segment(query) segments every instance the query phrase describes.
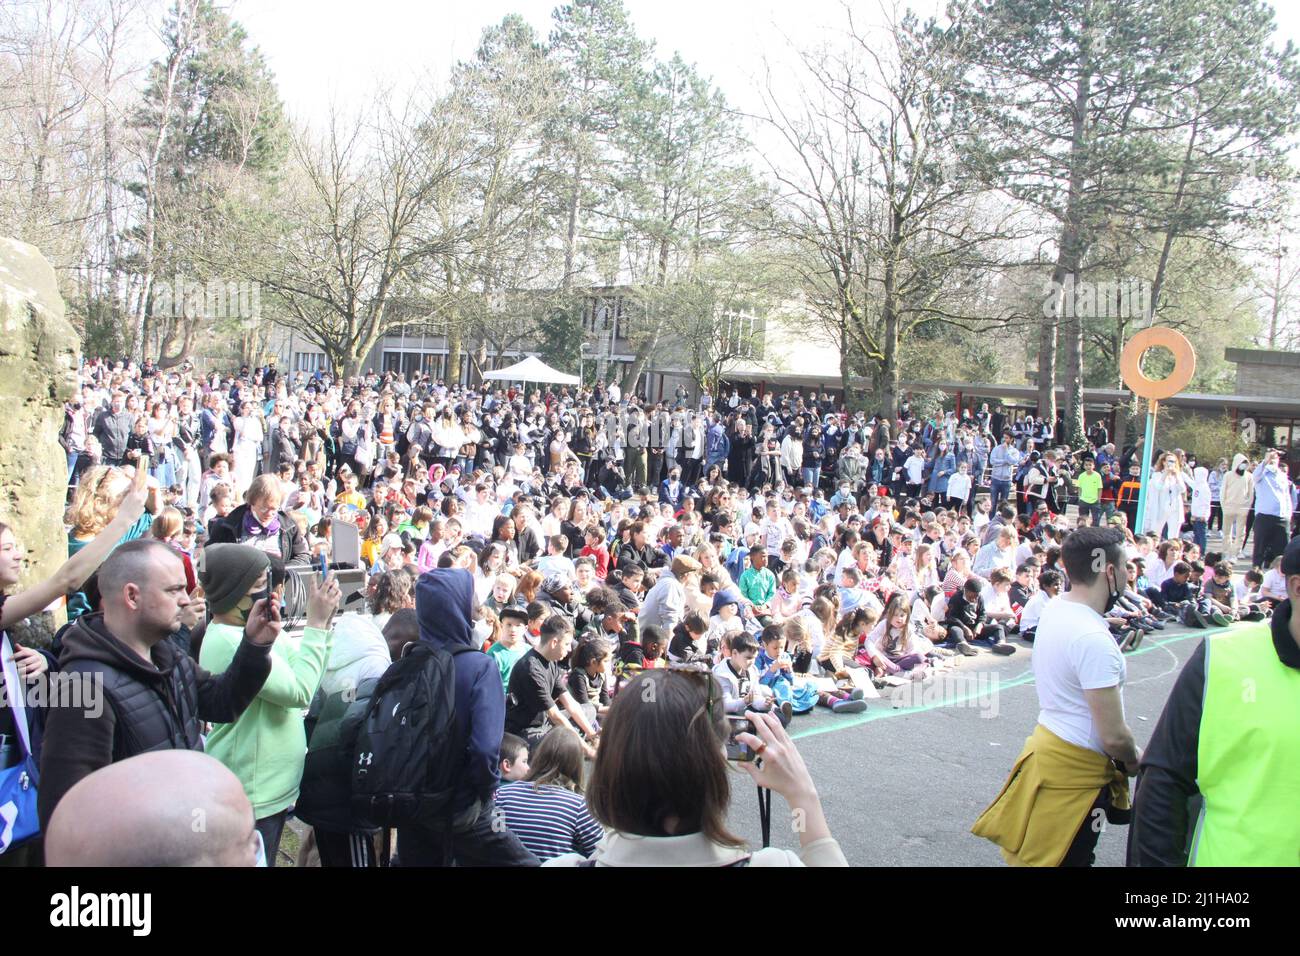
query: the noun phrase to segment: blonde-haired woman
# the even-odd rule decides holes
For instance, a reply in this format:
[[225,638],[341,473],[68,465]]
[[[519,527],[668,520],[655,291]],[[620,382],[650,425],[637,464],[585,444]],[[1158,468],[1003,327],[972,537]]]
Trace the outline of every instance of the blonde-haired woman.
[[[65,514],[65,521],[69,526],[68,553],[71,558],[97,538],[114,523],[134,485],[138,483],[145,497],[145,511],[132,516],[130,523],[116,529],[121,531],[113,547],[144,536],[151,530],[154,515],[159,509],[159,490],[156,483],[143,474],[138,480],[119,467],[99,465],[86,470],[75,490],[72,502]],[[68,617],[71,621],[92,609],[92,594],[97,604],[97,588],[80,590],[70,595],[68,601]]]

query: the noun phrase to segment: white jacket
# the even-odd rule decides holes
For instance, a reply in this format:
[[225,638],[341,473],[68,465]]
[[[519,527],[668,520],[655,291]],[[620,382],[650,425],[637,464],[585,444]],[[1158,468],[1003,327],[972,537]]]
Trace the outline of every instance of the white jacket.
[[[329,661],[320,681],[320,688],[327,695],[354,688],[365,680],[382,676],[392,662],[387,643],[375,618],[368,614],[350,613],[339,616],[334,625]],[[389,615],[379,615],[383,619]]]
[[1194,471],[1193,489],[1190,508],[1190,515],[1192,519],[1201,519],[1208,520],[1211,511],[1212,501],[1212,494],[1208,479],[1208,468],[1198,466]]
[[1249,463],[1245,455],[1237,454],[1234,458],[1230,470],[1223,476],[1220,495],[1221,506],[1224,513],[1245,513],[1253,507],[1254,497],[1254,479],[1252,471],[1247,467],[1243,474],[1238,474],[1236,469],[1240,466],[1245,466]]

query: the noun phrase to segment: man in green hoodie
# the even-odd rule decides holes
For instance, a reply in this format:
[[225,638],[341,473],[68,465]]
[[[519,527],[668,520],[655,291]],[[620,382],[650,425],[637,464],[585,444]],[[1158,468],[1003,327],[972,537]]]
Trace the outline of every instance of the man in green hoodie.
[[[330,620],[339,603],[340,589],[332,574],[322,583],[312,575],[307,606],[306,627],[301,637],[281,635],[271,655],[271,671],[256,698],[234,723],[217,724],[207,739],[206,751],[226,765],[240,780],[250,800],[270,865],[274,865],[284,824],[297,799],[304,766],[307,743],[303,717],[312,700],[329,656],[331,637]],[[229,665],[242,637],[245,621],[253,604],[263,596],[279,602],[277,591],[283,587],[283,566],[279,566],[280,579],[272,589],[272,565],[267,553],[245,545],[223,544],[206,547],[200,560],[199,575],[212,615],[205,633],[200,654],[200,665],[214,673],[222,673]]]

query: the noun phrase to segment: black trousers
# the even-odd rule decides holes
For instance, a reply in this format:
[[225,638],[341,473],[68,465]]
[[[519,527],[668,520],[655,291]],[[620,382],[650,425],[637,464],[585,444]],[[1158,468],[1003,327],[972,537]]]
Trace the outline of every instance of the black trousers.
[[1091,867],[1095,861],[1095,850],[1111,801],[1108,787],[1103,787],[1084,820],[1059,866],[1064,867]]
[[291,811],[287,809],[275,814],[255,821],[255,829],[261,834],[265,847],[265,853],[268,867],[275,867],[278,852],[284,827]]
[[530,867],[541,865],[537,859],[506,826],[504,816],[494,803],[489,803],[472,826],[460,831],[435,831],[416,826],[397,829],[399,865],[403,867],[482,866]]
[[379,861],[374,846],[374,838],[367,831],[340,831],[326,830],[316,827],[314,831],[322,868],[363,868],[378,867]]
[[1289,538],[1289,529],[1286,521],[1276,515],[1256,514],[1253,530],[1255,534],[1252,566],[1266,570],[1271,561],[1285,551]]

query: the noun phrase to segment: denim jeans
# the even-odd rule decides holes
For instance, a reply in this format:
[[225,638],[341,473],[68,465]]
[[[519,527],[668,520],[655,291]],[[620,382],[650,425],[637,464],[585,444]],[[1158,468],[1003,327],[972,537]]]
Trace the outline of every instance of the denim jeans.
[[1192,520],[1192,528],[1193,538],[1203,555],[1207,546],[1207,534],[1208,528],[1206,519],[1197,518]]
[[996,513],[999,505],[1002,501],[1010,497],[1011,493],[1011,481],[1004,479],[995,479],[991,480],[992,511]]
[[801,471],[803,483],[814,490],[818,487],[820,482],[821,470],[820,466],[814,467],[810,467],[804,466]]

